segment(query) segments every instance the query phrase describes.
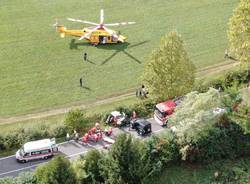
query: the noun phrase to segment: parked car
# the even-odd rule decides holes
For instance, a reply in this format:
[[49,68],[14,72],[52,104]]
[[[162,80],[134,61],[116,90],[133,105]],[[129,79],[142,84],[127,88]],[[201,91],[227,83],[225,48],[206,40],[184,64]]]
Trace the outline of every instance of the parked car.
[[112,111],[108,116],[106,122],[107,124],[115,126],[120,126],[118,127],[122,126],[127,125],[129,124],[129,120],[125,113],[123,112],[116,111]]
[[131,128],[136,130],[139,135],[142,136],[148,134],[152,132],[151,123],[146,120],[141,118],[142,119],[137,119],[131,120],[130,124]]

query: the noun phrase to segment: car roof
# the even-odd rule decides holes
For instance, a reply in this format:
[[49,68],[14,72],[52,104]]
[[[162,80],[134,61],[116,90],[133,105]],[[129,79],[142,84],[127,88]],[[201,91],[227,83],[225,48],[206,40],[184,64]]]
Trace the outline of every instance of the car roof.
[[51,148],[52,145],[55,144],[55,141],[54,141],[50,139],[45,139],[41,140],[33,141],[25,143],[23,147],[25,152],[29,152],[35,150],[46,149]]
[[141,118],[143,119],[137,119],[136,122],[142,126],[147,126],[145,125],[151,124],[151,123],[147,121],[148,120]]
[[118,111],[113,111],[112,110],[111,115],[116,116],[121,116],[121,113]]

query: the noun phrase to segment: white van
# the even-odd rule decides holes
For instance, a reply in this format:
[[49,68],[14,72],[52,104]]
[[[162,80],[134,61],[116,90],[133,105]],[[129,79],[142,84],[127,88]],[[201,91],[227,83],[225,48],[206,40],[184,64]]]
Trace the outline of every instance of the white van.
[[33,141],[25,143],[16,153],[16,158],[18,162],[20,162],[24,163],[31,160],[40,159],[48,159],[48,158],[53,156],[54,155],[58,152],[58,147],[56,143],[55,139],[42,139],[44,140]]

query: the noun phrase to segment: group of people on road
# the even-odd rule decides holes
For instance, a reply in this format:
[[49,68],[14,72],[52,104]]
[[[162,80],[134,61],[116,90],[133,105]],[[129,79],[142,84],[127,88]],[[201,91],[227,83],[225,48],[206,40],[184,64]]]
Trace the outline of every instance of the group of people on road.
[[78,141],[79,139],[79,134],[75,129],[74,132],[72,136],[71,137],[69,133],[66,134],[66,141],[70,141],[72,137],[75,141]]

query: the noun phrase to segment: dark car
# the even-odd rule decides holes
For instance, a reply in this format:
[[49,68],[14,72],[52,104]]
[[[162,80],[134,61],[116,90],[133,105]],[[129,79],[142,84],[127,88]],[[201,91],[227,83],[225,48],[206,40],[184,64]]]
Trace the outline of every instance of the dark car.
[[151,127],[151,123],[144,119],[134,119],[136,120],[132,120],[131,123],[131,128],[136,130],[138,134],[142,136],[148,134],[152,132]]

